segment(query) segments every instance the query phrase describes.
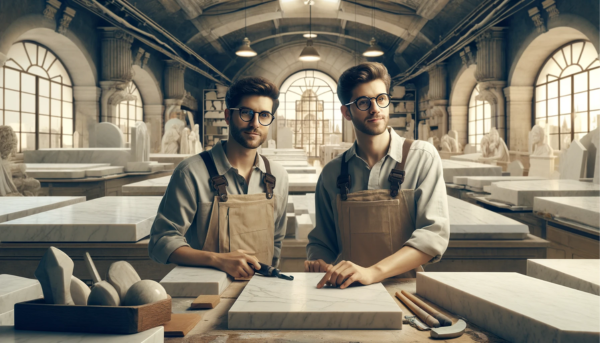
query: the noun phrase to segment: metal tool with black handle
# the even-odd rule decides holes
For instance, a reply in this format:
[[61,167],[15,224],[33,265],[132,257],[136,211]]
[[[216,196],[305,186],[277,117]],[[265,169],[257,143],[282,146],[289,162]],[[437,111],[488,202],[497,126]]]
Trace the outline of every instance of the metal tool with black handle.
[[283,279],[292,281],[294,278],[293,276],[289,276],[282,274],[281,273],[279,269],[273,267],[259,262],[261,266],[260,270],[256,270],[256,273],[269,277],[277,277]]

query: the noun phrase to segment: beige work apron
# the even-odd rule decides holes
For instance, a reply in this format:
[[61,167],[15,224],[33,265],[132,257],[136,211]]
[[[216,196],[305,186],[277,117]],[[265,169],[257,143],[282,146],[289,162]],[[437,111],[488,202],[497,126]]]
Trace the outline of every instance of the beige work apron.
[[[402,172],[402,181],[396,180],[398,184],[396,189],[397,195],[391,196],[396,193],[389,189],[367,190],[347,194],[348,187],[346,191],[347,200],[343,200],[343,196],[338,194],[336,200],[339,230],[341,238],[341,254],[338,260],[347,260],[366,268],[375,264],[400,250],[415,230],[415,212],[414,189],[399,189],[403,179],[403,169],[412,141],[406,139],[403,149],[402,162],[398,163],[396,167],[392,172]],[[420,265],[415,269],[397,276],[415,278],[417,271],[424,271]]]

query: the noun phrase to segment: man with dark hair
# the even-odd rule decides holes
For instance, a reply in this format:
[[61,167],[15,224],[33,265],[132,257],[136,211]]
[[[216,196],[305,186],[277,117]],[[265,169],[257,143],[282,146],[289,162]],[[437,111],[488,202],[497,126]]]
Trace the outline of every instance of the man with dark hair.
[[441,160],[435,148],[425,141],[412,141],[400,137],[392,128],[388,127],[390,96],[390,77],[385,66],[379,63],[364,63],[345,70],[338,82],[338,96],[342,104],[341,110],[345,119],[353,122],[357,139],[350,149],[326,165],[318,181],[315,195],[316,207],[316,227],[311,231],[307,248],[308,259],[305,263],[305,272],[327,272],[316,287],[320,288],[327,284],[344,288],[354,283],[371,284],[393,276],[414,277],[423,264],[438,262],[447,248],[449,237],[449,225],[446,189],[442,173]]
[[286,172],[279,164],[271,162],[257,153],[257,148],[266,140],[270,125],[274,121],[278,103],[279,89],[267,79],[253,77],[240,80],[230,87],[226,96],[225,120],[229,126],[229,139],[221,141],[210,150],[189,158],[180,163],[174,171],[152,227],[149,246],[149,256],[159,263],[173,263],[182,265],[215,267],[235,277],[248,277],[254,274],[254,269],[260,269],[259,261],[268,265],[278,265],[282,241],[285,234],[285,225],[288,190],[288,177]]

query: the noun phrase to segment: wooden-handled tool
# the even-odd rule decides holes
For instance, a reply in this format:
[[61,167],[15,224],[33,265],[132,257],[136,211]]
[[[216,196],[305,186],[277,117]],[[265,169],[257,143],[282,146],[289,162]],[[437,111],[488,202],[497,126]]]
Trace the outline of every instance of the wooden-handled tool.
[[397,292],[395,294],[397,298],[403,302],[408,308],[424,322],[429,326],[436,328],[440,326],[440,324],[438,320],[426,312],[401,293]]
[[436,319],[437,319],[442,327],[451,326],[453,322],[449,318],[440,313],[413,295],[403,290],[402,289],[401,294],[405,296],[415,304],[428,313]]

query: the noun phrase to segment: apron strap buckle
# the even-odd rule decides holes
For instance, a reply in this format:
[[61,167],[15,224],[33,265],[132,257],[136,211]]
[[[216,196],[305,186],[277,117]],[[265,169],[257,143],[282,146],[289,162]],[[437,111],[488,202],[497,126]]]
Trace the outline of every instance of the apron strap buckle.
[[347,175],[342,175],[338,176],[337,181],[337,186],[340,190],[341,199],[345,201],[347,199],[349,191],[349,186],[351,183],[351,178],[350,174],[345,174]]
[[391,192],[390,193],[391,197],[396,197],[398,194],[400,187],[404,180],[405,171],[401,170],[393,169],[390,173],[388,180],[390,183],[390,188]]
[[228,182],[226,178],[223,176],[218,175],[220,176],[211,177],[212,184],[214,188],[219,194],[221,201],[226,202],[228,199],[226,188],[228,186]]
[[276,177],[271,174],[267,173],[265,173],[263,177],[263,182],[265,183],[267,190],[266,195],[267,199],[271,199],[273,196],[273,189],[275,188],[276,184]]

